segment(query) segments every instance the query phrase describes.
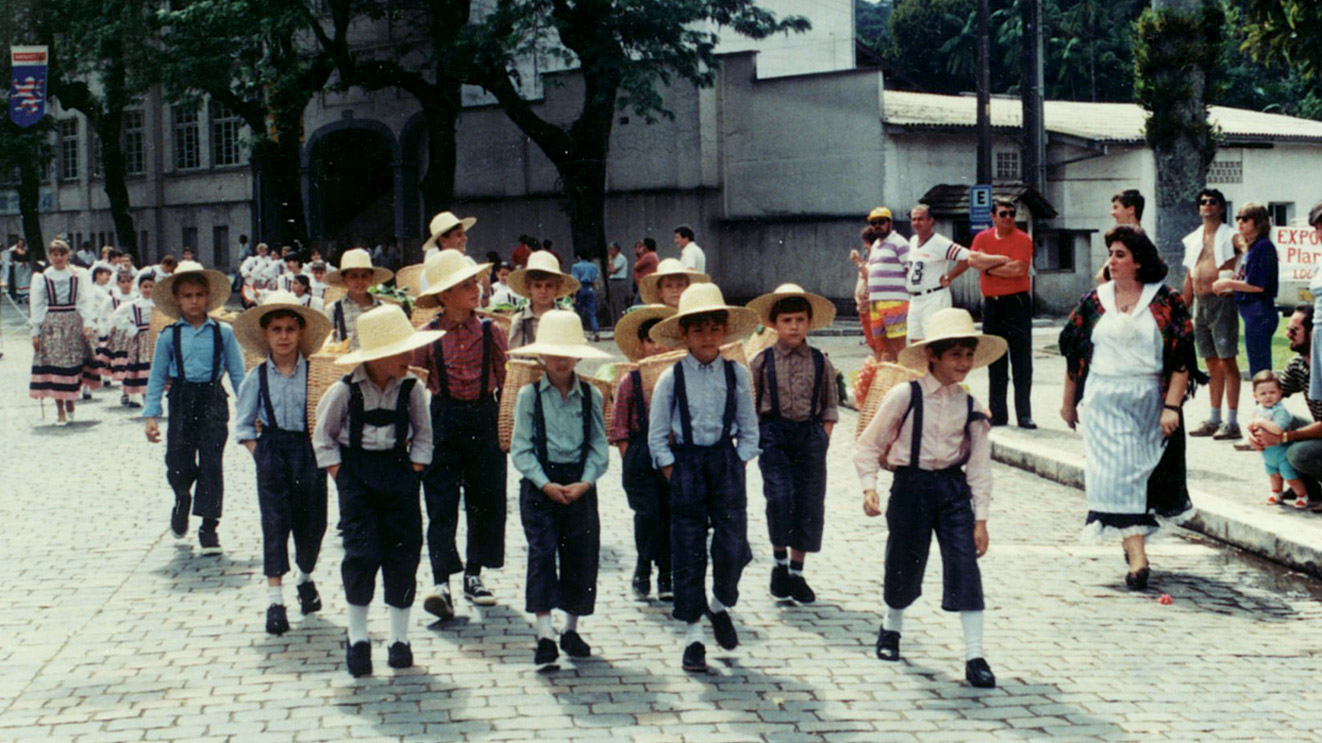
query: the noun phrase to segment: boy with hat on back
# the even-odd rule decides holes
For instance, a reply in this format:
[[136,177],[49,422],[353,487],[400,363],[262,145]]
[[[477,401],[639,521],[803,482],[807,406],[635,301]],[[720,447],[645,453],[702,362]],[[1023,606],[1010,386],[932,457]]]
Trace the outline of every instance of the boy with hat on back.
[[560,271],[558,260],[554,254],[546,251],[536,251],[530,255],[527,266],[514,271],[507,277],[510,290],[519,296],[527,299],[528,303],[513,318],[510,340],[510,349],[531,343],[535,337],[539,318],[546,312],[556,308],[559,300],[576,294],[581,285],[577,279]]
[[238,390],[244,375],[243,355],[231,327],[210,317],[208,313],[223,306],[232,290],[226,275],[191,262],[181,262],[173,274],[163,277],[152,288],[152,299],[156,308],[177,321],[163,330],[156,341],[144,402],[145,434],[150,443],[161,441],[157,420],[162,414],[161,398],[169,381],[169,420],[165,456],[168,480],[176,496],[170,522],[173,537],[180,540],[186,535],[190,502],[193,514],[203,519],[198,536],[202,555],[221,553],[221,546],[216,532],[223,506],[223,451],[228,435],[228,403],[220,380],[228,372],[232,388]]
[[373,266],[369,252],[361,248],[355,248],[345,252],[341,258],[340,268],[327,274],[325,282],[328,286],[344,286],[348,295],[333,302],[324,309],[332,322],[333,341],[339,343],[349,339],[351,351],[359,347],[356,329],[359,315],[381,305],[381,301],[369,293],[368,288],[389,280],[394,276],[388,269]]
[[263,537],[263,571],[267,578],[269,601],[265,631],[279,636],[290,629],[283,597],[283,577],[289,570],[288,542],[292,532],[298,569],[297,590],[301,612],[305,615],[321,610],[321,601],[312,577],[327,525],[327,488],[325,471],[318,469],[307,424],[308,357],[320,347],[330,331],[330,322],[323,314],[308,307],[291,294],[270,291],[259,306],[246,310],[236,322],[235,333],[241,345],[266,359],[248,372],[237,393],[235,439],[253,454],[257,473],[257,494]]
[[543,315],[535,343],[513,351],[517,355],[536,356],[545,371],[543,378],[520,389],[516,403],[510,457],[521,476],[520,514],[528,544],[526,610],[536,615],[537,644],[534,663],[545,668],[558,659],[550,610],[559,609],[567,615],[559,646],[572,658],[589,657],[592,649],[578,633],[578,618],[594,612],[601,532],[595,483],[607,470],[609,458],[601,392],[574,374],[575,365],[582,359],[605,359],[610,357],[587,344],[579,317],[571,311],[553,310]]
[[864,488],[864,512],[873,518],[882,512],[875,485],[877,473],[883,467],[894,472],[889,503],[886,510],[888,533],[885,562],[884,598],[888,611],[875,645],[878,659],[898,661],[904,610],[919,597],[933,531],[940,546],[944,575],[943,610],[960,613],[966,648],[966,678],[974,687],[995,687],[995,678],[982,653],[984,599],[977,561],[987,550],[989,539],[986,527],[991,491],[989,419],[960,384],[971,370],[990,364],[1007,351],[1004,339],[975,332],[971,316],[963,309],[949,308],[936,311],[929,320],[925,340],[906,348],[899,357],[903,365],[928,371],[923,378],[888,390],[875,417],[856,442],[855,467]]
[[[687,671],[706,671],[704,636],[700,619],[705,614],[710,618],[718,644],[728,651],[738,646],[738,637],[728,610],[737,603],[739,576],[752,558],[747,539],[745,464],[758,455],[758,426],[748,370],[740,364],[720,357],[720,347],[728,340],[745,339],[759,323],[750,309],[727,305],[715,284],[701,283],[689,287],[681,298],[677,312],[652,328],[651,337],[668,346],[687,346],[689,353],[660,376],[653,393],[648,439],[655,466],[668,478],[671,490],[671,550],[675,592],[673,616],[687,624],[682,666]],[[713,594],[710,602],[706,599],[707,535],[709,525],[713,532],[711,543]]]
[[769,587],[773,599],[808,604],[816,599],[803,574],[806,553],[821,551],[826,489],[826,457],[830,436],[838,416],[835,370],[827,356],[806,342],[807,331],[831,325],[836,309],[830,301],[793,284],[785,284],[749,303],[748,307],[757,313],[762,323],[778,332],[776,343],[752,359],[749,367],[757,389],[756,406],[760,421],[760,467],[763,477],[768,526],[775,562]]
[[386,305],[364,313],[360,319],[361,348],[336,359],[336,365],[353,367],[353,371],[329,387],[317,406],[313,446],[319,467],[326,468],[337,486],[345,555],[341,571],[350,612],[345,665],[355,678],[372,672],[367,620],[378,571],[382,574],[384,601],[390,608],[389,667],[408,668],[414,663],[408,636],[409,616],[416,590],[416,575],[422,542],[421,517],[418,500],[419,475],[432,460],[432,437],[427,391],[408,370],[414,350],[440,339],[441,331],[416,331],[399,306]]

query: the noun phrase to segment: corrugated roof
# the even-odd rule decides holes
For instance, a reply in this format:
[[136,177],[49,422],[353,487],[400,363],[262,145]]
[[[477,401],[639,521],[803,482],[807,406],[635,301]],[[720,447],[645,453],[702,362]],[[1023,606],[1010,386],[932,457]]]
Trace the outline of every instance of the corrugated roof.
[[[1045,101],[1046,129],[1051,132],[1104,142],[1141,142],[1147,113],[1138,104]],[[957,96],[887,90],[883,94],[883,120],[889,124],[914,127],[972,127],[976,125],[976,98],[972,96]],[[1224,135],[1235,137],[1322,141],[1322,122],[1286,116],[1218,106],[1212,106],[1209,115],[1213,122],[1219,124]],[[1017,99],[994,97],[991,101],[991,118],[993,127],[1018,128],[1022,126],[1021,102]]]

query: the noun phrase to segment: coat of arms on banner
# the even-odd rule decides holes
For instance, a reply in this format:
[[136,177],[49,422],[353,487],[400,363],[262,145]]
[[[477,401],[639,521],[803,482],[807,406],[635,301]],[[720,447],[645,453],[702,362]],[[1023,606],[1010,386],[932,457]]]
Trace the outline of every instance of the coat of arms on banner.
[[10,118],[20,127],[28,127],[36,123],[45,115],[47,94],[48,50],[47,46],[13,46],[11,50],[12,78],[9,99]]

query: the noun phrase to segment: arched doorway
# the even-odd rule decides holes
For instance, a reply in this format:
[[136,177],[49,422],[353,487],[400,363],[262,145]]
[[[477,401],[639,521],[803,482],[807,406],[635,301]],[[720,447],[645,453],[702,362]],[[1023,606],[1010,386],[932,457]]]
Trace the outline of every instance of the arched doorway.
[[310,231],[313,239],[346,240],[357,238],[376,240],[395,233],[395,180],[391,145],[384,134],[367,128],[345,128],[325,134],[313,141],[309,155],[309,193]]

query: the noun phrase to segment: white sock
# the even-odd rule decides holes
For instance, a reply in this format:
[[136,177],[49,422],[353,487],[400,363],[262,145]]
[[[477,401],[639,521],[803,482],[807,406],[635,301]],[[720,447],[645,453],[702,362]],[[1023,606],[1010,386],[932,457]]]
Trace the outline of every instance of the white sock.
[[564,624],[564,632],[573,631],[577,631],[579,616],[571,613],[566,613]]
[[892,608],[888,607],[887,615],[884,622],[884,627],[889,631],[893,631],[899,633],[903,633],[903,609]]
[[551,614],[537,616],[535,622],[535,631],[539,639],[554,639],[555,635],[553,627]]
[[776,566],[781,567],[788,567],[789,563],[789,556],[781,557],[773,557]]
[[410,608],[404,608],[389,606],[390,626],[390,636],[389,643],[392,645],[397,642],[408,643],[408,634],[410,614]]
[[983,635],[984,611],[961,611],[960,617],[964,635],[966,648],[965,652],[967,660],[983,657]]
[[704,630],[701,621],[688,623],[686,628],[685,643],[686,647],[695,642],[703,643],[705,638]]
[[450,588],[448,582],[444,583],[438,583],[434,585],[433,592],[439,595],[450,595]]
[[719,613],[727,611],[727,607],[714,595],[710,598],[709,608],[712,613]]
[[283,589],[282,585],[268,585],[268,600],[270,604],[284,605],[283,594]]
[[369,607],[365,605],[362,606],[350,604],[348,605],[349,621],[349,640],[351,644],[368,641],[367,620]]
[[310,573],[303,572],[300,568],[297,572],[296,585],[302,585],[306,583],[312,582]]
[[1210,410],[1209,421],[1215,424],[1220,424],[1222,421],[1222,409],[1219,407],[1212,407]]

